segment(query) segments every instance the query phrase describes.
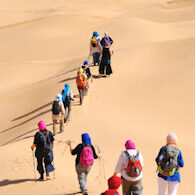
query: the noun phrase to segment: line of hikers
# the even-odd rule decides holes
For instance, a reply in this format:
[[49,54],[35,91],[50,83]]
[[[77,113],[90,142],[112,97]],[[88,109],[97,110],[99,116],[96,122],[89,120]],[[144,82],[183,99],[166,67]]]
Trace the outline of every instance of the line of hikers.
[[[134,142],[128,139],[125,144],[125,150],[121,154],[116,165],[114,173],[112,177],[108,179],[108,189],[100,195],[119,195],[117,190],[122,183],[122,189],[123,195],[142,195],[143,189],[142,181],[143,175],[143,158],[140,152],[136,148]],[[177,147],[177,136],[173,133],[169,133],[166,139],[166,143],[160,150],[156,158],[156,161],[158,173],[158,195],[165,195],[167,187],[168,189],[168,195],[176,195],[179,182],[180,182],[180,167],[184,167],[184,163],[181,151]],[[94,147],[91,142],[91,139],[88,133],[85,133],[81,135],[82,142],[73,149],[72,150],[71,141],[66,142],[69,146],[71,155],[76,155],[76,161],[75,166],[81,191],[84,195],[88,195],[87,180],[87,176],[91,169],[94,162],[94,159],[101,158],[102,153],[97,154]],[[33,144],[31,147],[32,151],[36,147],[35,155],[37,159],[37,169],[40,174],[39,180],[42,181],[44,180],[44,175],[43,160],[45,167],[46,175],[46,179],[51,179],[49,173],[55,169],[52,164],[53,158],[53,148],[54,138],[51,132],[47,130],[46,125],[44,121],[40,121],[38,124],[39,130],[35,135]],[[120,173],[121,177],[116,176]]]
[[[98,32],[93,32],[93,35],[90,41],[90,52],[89,56],[92,55],[93,57],[93,61],[94,65],[98,64],[99,65],[100,63],[99,72],[99,76],[104,75],[105,70],[106,68],[106,74],[107,78],[112,72],[111,65],[111,56],[113,52],[111,50],[111,46],[113,42],[113,40],[108,35],[108,33],[105,33],[105,37],[101,38]],[[57,124],[59,120],[60,126],[60,132],[64,132],[64,123],[70,120],[71,106],[71,101],[74,101],[74,97],[72,92],[68,83],[66,83],[64,88],[61,92],[61,94],[57,94],[55,99],[52,105],[52,110],[53,130],[53,134],[54,136],[57,132]],[[90,79],[92,83],[93,82],[93,78],[90,69],[89,65],[87,60],[85,60],[82,66],[78,68],[76,79],[76,83],[78,90],[79,94],[80,104],[82,105],[84,97],[88,95],[89,83]]]

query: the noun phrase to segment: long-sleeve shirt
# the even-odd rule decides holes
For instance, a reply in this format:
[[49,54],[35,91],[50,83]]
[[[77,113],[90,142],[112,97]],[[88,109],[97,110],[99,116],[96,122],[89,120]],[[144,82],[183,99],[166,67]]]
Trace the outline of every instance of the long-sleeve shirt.
[[[131,177],[127,175],[126,170],[129,160],[128,156],[126,156],[128,155],[124,153],[126,152],[122,152],[118,160],[117,164],[115,168],[115,173],[119,173],[120,172],[122,177],[127,180],[130,181],[137,181],[142,179],[143,175],[142,171],[141,174],[137,177]],[[131,149],[126,151],[128,152],[130,156],[136,155],[138,151],[135,149]],[[140,152],[139,154],[139,160],[141,164],[142,168],[143,166],[143,158]]]
[[[159,173],[158,172],[158,176],[168,181],[172,182],[176,181],[180,182],[180,174],[178,170],[177,172],[175,172],[173,176],[164,176]],[[179,151],[178,159],[178,163],[177,166],[179,167],[183,167],[184,165],[184,163],[181,151]],[[162,152],[164,148],[165,147],[162,147],[159,152],[158,157],[157,155],[156,162],[158,166],[158,164],[159,158],[162,153]]]

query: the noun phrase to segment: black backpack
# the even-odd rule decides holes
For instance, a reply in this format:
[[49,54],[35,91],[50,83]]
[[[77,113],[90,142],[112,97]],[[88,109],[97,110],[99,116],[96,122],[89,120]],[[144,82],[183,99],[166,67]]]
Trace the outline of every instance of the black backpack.
[[52,145],[49,135],[49,131],[46,131],[45,135],[43,132],[39,131],[39,134],[42,136],[43,140],[43,153],[46,153],[47,154],[52,151]]
[[52,112],[55,116],[56,115],[60,114],[60,110],[61,112],[60,108],[59,101],[54,101],[52,107]]

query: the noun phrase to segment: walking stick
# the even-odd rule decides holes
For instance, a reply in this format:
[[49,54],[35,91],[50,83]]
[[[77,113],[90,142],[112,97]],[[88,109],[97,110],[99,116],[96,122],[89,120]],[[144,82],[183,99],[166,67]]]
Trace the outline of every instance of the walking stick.
[[53,179],[55,179],[55,167],[54,158],[54,154],[53,157],[53,165],[54,169],[53,174]]
[[34,170],[34,174],[35,182],[37,182],[36,175],[35,164],[35,160],[33,150],[32,151],[33,163]]

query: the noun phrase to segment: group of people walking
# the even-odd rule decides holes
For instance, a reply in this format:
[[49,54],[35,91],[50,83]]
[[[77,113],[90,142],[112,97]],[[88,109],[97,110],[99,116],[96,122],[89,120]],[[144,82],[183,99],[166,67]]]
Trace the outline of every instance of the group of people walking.
[[[52,105],[53,134],[48,130],[44,121],[40,121],[38,124],[39,131],[35,135],[33,145],[31,146],[32,152],[36,147],[35,155],[37,162],[37,169],[40,175],[39,180],[44,181],[44,173],[46,172],[46,178],[47,180],[51,179],[50,175],[55,169],[53,162],[53,153],[54,137],[57,132],[57,124],[60,123],[59,132],[64,132],[64,123],[70,120],[71,106],[71,101],[74,101],[74,97],[69,84],[66,83],[61,93],[56,95]],[[127,140],[125,143],[125,147],[119,158],[114,171],[113,172],[113,176],[108,179],[108,189],[100,195],[119,195],[118,189],[122,183],[122,189],[123,195],[142,195],[143,191],[143,186],[142,182],[143,174],[143,157],[140,151],[135,147],[135,143],[131,140]],[[157,169],[158,173],[158,195],[165,195],[167,187],[168,189],[168,195],[176,195],[178,185],[180,181],[180,168],[184,166],[184,163],[181,152],[177,147],[177,137],[174,133],[170,133],[167,137],[165,146],[161,148],[156,158]],[[81,143],[79,144],[73,149],[70,141],[65,142],[69,145],[71,155],[76,155],[75,166],[81,191],[83,195],[88,195],[87,181],[87,177],[94,163],[94,159],[101,158],[102,153],[97,154],[88,133],[81,134]],[[105,68],[107,77],[112,73],[111,64],[111,56],[113,52],[111,47],[113,40],[105,32],[105,37],[101,38],[98,32],[94,32],[90,42],[90,53],[93,57],[93,65],[99,65],[99,72],[100,76],[104,75]],[[89,85],[89,80],[94,81],[88,65],[88,61],[84,61],[83,65],[78,70],[76,80],[77,87],[79,92],[80,104],[82,104],[83,98],[88,93]]]
[[[96,65],[96,64],[99,65],[99,75],[100,77],[105,75],[107,77],[108,77],[112,74],[111,61],[111,57],[113,53],[111,46],[113,44],[113,40],[112,39],[108,34],[107,32],[104,33],[104,37],[102,39],[98,32],[93,32],[93,35],[90,41],[90,52],[89,56],[92,55],[93,57],[93,64]],[[106,72],[106,75],[105,74]]]
[[[125,149],[120,155],[117,163],[112,177],[108,181],[108,185],[109,189],[102,193],[101,195],[115,195],[119,194],[117,190],[122,183],[122,189],[123,195],[142,195],[143,191],[143,186],[142,182],[143,174],[143,157],[139,150],[137,150],[133,141],[128,139],[125,144]],[[166,143],[160,150],[156,158],[156,161],[158,173],[158,195],[165,195],[167,189],[168,187],[168,195],[176,195],[177,193],[178,184],[180,183],[180,168],[184,166],[184,163],[181,151],[177,147],[177,137],[173,132],[167,135]],[[93,145],[92,144],[91,139],[88,133],[85,133],[81,135],[82,142],[73,149],[72,150],[71,141],[66,142],[69,146],[71,155],[76,155],[75,166],[76,171],[81,192],[85,195],[88,195],[87,181],[87,177],[91,169],[95,159],[102,157],[102,153],[97,154]],[[46,179],[51,179],[49,173],[55,169],[52,164],[53,158],[53,148],[54,138],[51,132],[47,130],[46,125],[44,121],[40,121],[38,124],[39,130],[35,135],[33,144],[31,147],[32,151],[36,147],[35,155],[37,159],[37,169],[40,174],[39,180],[44,181],[44,175],[43,160],[44,160],[46,175]],[[120,177],[116,176],[120,173]]]

